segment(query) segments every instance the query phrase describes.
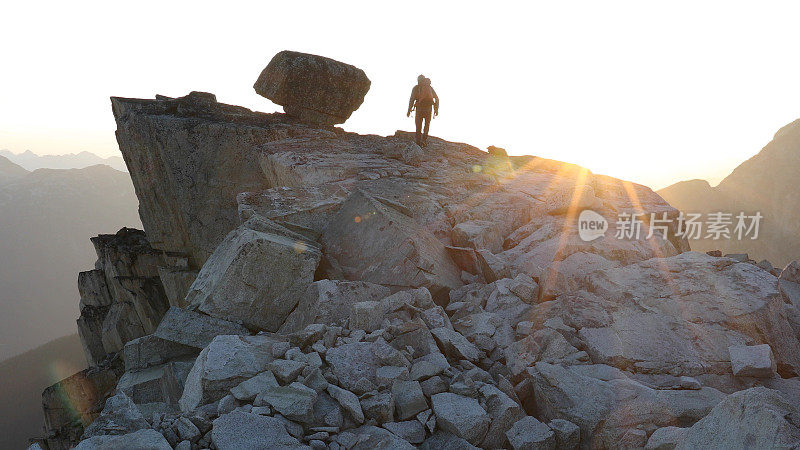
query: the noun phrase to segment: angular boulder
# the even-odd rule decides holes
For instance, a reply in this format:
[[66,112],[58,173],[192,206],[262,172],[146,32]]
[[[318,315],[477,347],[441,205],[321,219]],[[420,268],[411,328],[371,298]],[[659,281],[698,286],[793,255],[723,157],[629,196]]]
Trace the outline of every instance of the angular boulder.
[[437,425],[444,430],[462,438],[475,445],[480,444],[489,429],[490,420],[489,416],[477,400],[452,393],[447,392],[432,395],[432,407],[437,419]]
[[187,361],[174,361],[158,366],[126,371],[120,379],[117,385],[117,390],[126,394],[143,411],[148,407],[141,406],[147,404],[161,404],[173,406],[177,405],[184,389],[184,383],[192,366],[192,360]]
[[515,450],[544,450],[556,448],[556,441],[554,432],[547,425],[542,423],[532,416],[526,416],[515,423],[506,433],[511,447]]
[[288,333],[301,330],[308,325],[322,323],[330,325],[339,325],[350,316],[354,306],[357,302],[379,300],[391,294],[390,288],[372,283],[357,281],[320,280],[309,285],[300,299],[296,307],[289,315],[281,328],[281,332]]
[[365,378],[373,385],[377,385],[376,371],[382,364],[382,359],[397,351],[380,338],[374,342],[362,342],[348,343],[328,350],[325,356],[325,360],[331,367],[343,388],[350,390],[355,390],[360,379]]
[[427,287],[435,298],[443,297],[451,289],[461,286],[460,272],[449,256],[444,246],[430,231],[416,223],[413,219],[382,203],[362,191],[356,191],[344,202],[335,218],[330,222],[323,233],[321,241],[326,254],[336,259],[341,266],[346,278],[399,287]]
[[228,394],[228,390],[264,371],[273,360],[272,351],[273,337],[263,336],[218,336],[198,356],[186,380],[184,390],[179,402],[181,410],[190,411],[197,407],[220,399]]
[[322,125],[331,125],[345,122],[361,104],[371,84],[364,71],[354,66],[321,56],[285,50],[275,55],[259,76],[253,87],[258,94],[284,107],[285,112],[306,122]]
[[281,235],[252,230],[243,225],[230,232],[220,244],[200,271],[187,296],[190,308],[212,316],[242,324],[249,328],[257,330],[277,331],[288,315],[296,306],[300,296],[312,281],[321,256],[320,251],[305,241]]
[[83,438],[102,435],[116,435],[130,433],[150,427],[148,423],[132,400],[124,392],[119,392],[107,400],[103,409],[100,415],[84,432]]
[[751,346],[735,346],[729,347],[731,361],[732,371],[735,376],[747,377],[772,378],[776,372],[776,363],[770,345],[764,344]]

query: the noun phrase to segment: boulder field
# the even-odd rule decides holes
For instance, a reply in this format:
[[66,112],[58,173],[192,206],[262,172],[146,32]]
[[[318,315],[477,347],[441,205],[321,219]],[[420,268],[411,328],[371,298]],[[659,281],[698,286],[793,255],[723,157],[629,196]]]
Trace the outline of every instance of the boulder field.
[[[79,274],[81,315],[78,326],[90,368],[47,388],[43,395],[45,433],[31,446],[46,449],[150,448],[159,449],[327,448],[332,449],[458,448],[515,449],[594,448],[785,448],[800,445],[800,287],[797,262],[782,271],[768,270],[749,261],[694,252],[672,227],[644,221],[641,235],[618,239],[620,214],[674,219],[679,213],[648,187],[592,173],[578,166],[533,156],[513,156],[431,137],[423,150],[406,131],[387,137],[349,133],[331,125],[343,122],[361,103],[370,83],[361,69],[318,56],[281,51],[259,77],[254,89],[285,107],[286,114],[267,114],[217,102],[213,94],[193,92],[182,98],[112,99],[117,139],[136,189],[144,231],[128,229],[91,239],[99,255],[95,268]],[[578,217],[586,209],[609,220],[607,233],[590,241],[581,238]]]

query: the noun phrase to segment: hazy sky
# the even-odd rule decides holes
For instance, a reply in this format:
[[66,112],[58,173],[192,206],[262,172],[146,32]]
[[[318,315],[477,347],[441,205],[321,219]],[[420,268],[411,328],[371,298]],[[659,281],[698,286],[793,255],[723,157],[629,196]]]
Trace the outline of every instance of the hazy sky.
[[682,179],[706,178],[715,183],[768,142],[777,129],[800,116],[800,59],[798,55],[800,4],[796,2],[676,1],[592,1],[536,2],[463,2],[174,2],[16,2],[4,6],[0,26],[3,63],[0,70],[0,146],[16,152],[61,153],[87,150],[106,156],[118,153],[108,96],[152,97],[157,93],[176,97],[194,90],[214,92],[220,101],[269,112],[280,108],[254,93],[252,84],[273,55],[283,49],[318,53],[364,68],[373,85],[362,106],[343,127],[356,132],[390,134],[397,129],[413,130],[413,120],[404,117],[408,96],[419,72],[429,76],[442,100],[441,115],[432,123],[432,135],[485,147],[492,144],[507,148],[511,154],[531,154],[577,163],[594,171],[660,187]]

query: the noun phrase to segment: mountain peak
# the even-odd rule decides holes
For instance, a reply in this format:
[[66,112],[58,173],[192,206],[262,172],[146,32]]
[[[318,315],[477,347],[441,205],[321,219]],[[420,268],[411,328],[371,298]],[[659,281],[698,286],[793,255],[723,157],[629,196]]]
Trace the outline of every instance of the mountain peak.
[[0,183],[11,180],[20,178],[28,174],[28,170],[13,162],[5,156],[0,156]]

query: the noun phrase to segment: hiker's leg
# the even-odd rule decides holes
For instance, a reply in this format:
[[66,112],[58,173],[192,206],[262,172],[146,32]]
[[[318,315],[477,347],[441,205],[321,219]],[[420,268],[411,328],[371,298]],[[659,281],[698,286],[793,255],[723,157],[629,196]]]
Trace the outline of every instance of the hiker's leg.
[[415,141],[418,145],[422,145],[421,134],[422,123],[423,117],[423,113],[422,115],[418,109],[415,115],[415,120],[416,130]]
[[426,112],[425,117],[425,122],[423,136],[422,140],[423,144],[426,144],[430,126],[431,120],[431,112],[429,108]]

